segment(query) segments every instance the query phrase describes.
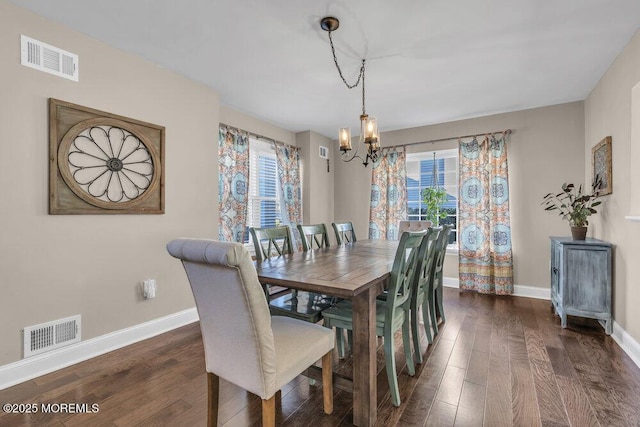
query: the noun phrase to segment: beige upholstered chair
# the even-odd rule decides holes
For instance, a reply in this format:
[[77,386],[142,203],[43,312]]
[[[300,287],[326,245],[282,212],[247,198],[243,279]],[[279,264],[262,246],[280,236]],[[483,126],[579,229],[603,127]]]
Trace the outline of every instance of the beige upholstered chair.
[[403,232],[408,231],[414,232],[415,231],[420,231],[429,229],[432,225],[431,221],[407,220],[403,220],[399,222],[398,232],[398,236],[401,236]]
[[267,302],[248,251],[239,243],[194,239],[177,239],[168,243],[167,250],[172,256],[181,259],[191,286],[198,311],[204,346],[209,398],[208,426],[217,426],[219,386],[220,377],[262,398],[262,414],[263,426],[275,424],[276,399],[280,398],[280,389],[318,360],[322,358],[324,407],[325,413],[333,413],[332,372],[332,350],[334,346],[334,332],[318,325],[286,317],[270,316]]

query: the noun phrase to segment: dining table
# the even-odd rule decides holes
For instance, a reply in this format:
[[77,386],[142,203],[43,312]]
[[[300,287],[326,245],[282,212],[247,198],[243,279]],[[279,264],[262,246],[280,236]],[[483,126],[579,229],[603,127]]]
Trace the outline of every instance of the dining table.
[[390,275],[398,243],[392,240],[359,240],[355,242],[273,257],[255,262],[259,281],[264,284],[278,285],[293,289],[315,292],[353,301],[353,346],[352,350],[353,362],[353,424],[357,426],[372,426],[376,424],[377,417],[376,316],[376,297],[383,291],[385,283]]

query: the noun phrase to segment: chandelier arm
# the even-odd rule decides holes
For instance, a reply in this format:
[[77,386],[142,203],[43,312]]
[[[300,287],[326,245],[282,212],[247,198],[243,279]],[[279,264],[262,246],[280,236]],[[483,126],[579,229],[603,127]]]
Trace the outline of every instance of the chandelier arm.
[[343,151],[342,156],[342,161],[347,163],[352,161],[356,158],[357,158],[364,162],[362,163],[364,164],[367,160],[356,154],[349,158],[347,158],[343,155],[347,153]]
[[336,54],[334,46],[331,35],[332,31],[328,31],[329,39],[332,53],[335,65],[337,69],[342,80],[348,89],[352,89],[358,86],[361,80],[365,80],[364,79],[365,59],[362,60],[362,65],[358,77],[356,81],[353,85],[349,84],[345,78],[338,63]]

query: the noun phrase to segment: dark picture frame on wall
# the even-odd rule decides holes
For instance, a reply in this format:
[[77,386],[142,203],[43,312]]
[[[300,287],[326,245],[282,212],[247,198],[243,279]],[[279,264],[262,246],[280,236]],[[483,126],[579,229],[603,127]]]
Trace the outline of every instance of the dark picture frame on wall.
[[592,156],[593,178],[597,176],[601,177],[601,183],[599,187],[601,195],[607,195],[612,193],[612,140],[611,136],[607,136],[592,148]]

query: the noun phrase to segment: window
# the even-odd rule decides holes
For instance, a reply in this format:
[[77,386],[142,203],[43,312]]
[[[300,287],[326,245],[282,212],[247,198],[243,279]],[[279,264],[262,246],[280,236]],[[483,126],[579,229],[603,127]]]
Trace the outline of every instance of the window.
[[425,206],[421,196],[423,189],[434,185],[434,165],[436,169],[436,185],[447,192],[447,201],[441,205],[441,210],[447,213],[447,217],[440,220],[440,224],[452,224],[454,228],[449,239],[449,244],[457,244],[457,211],[458,153],[456,149],[415,153],[408,153],[406,162],[407,180],[407,211],[409,220],[426,220]]
[[250,242],[249,227],[274,227],[282,224],[279,199],[280,199],[280,192],[278,187],[277,162],[275,149],[271,143],[251,138],[249,139],[250,149],[249,191],[247,215],[247,231],[245,234],[245,242]]

